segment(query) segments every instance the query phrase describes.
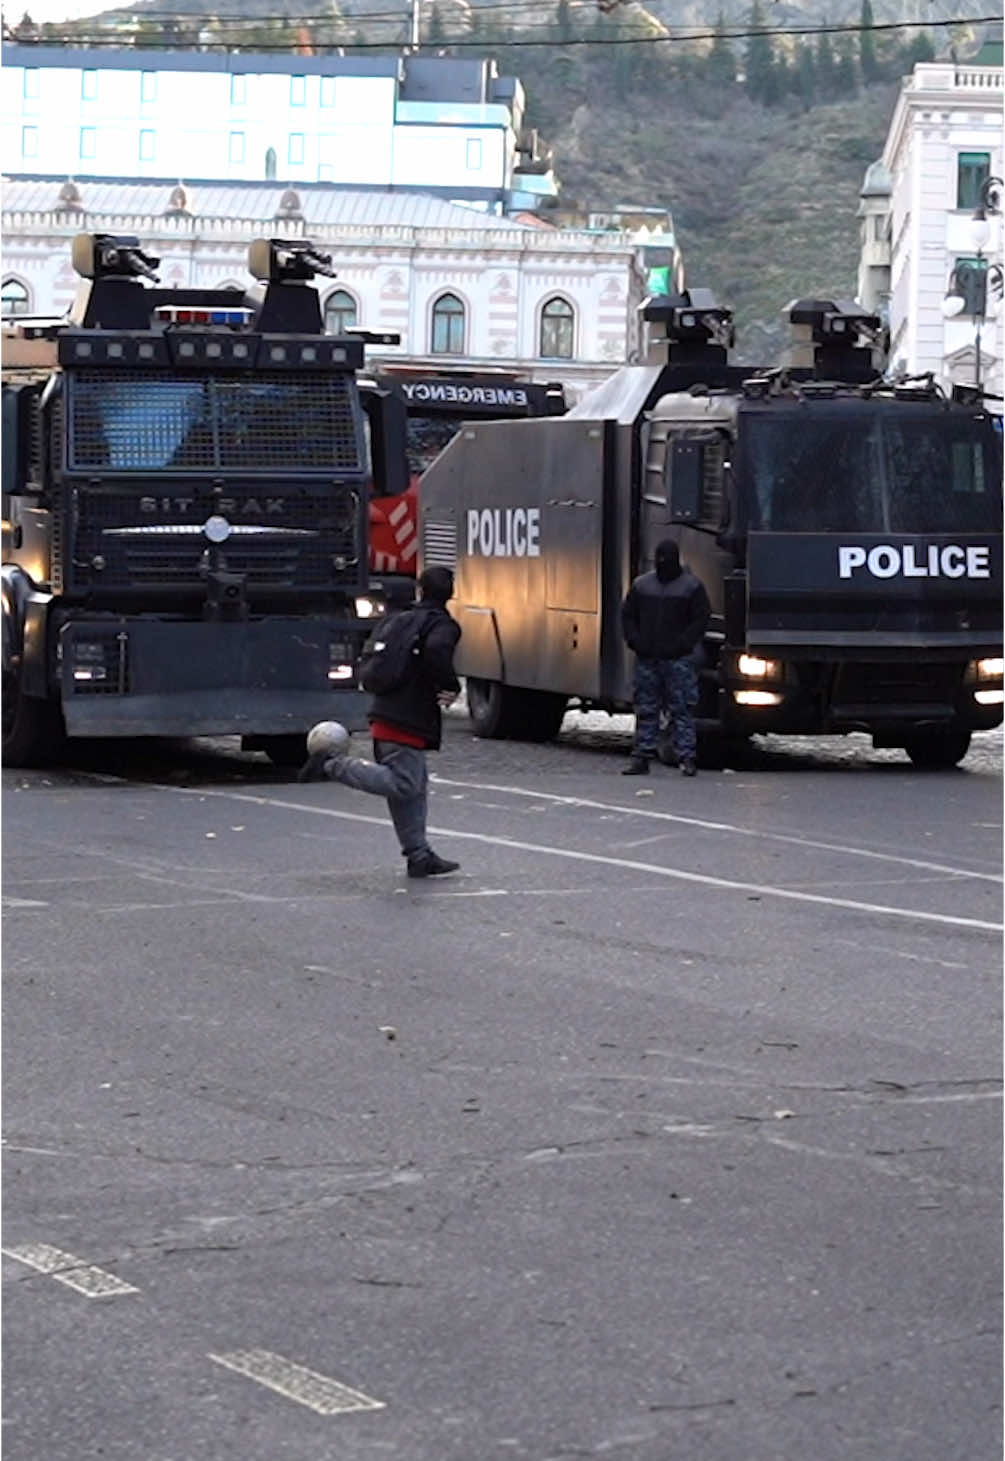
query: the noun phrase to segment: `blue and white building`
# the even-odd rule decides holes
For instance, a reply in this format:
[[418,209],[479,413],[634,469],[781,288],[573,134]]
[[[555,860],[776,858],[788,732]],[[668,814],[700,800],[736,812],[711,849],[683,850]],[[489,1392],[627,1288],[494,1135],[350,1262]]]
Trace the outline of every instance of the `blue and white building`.
[[498,76],[493,60],[410,55],[367,57],[60,47],[5,44],[0,75],[0,144],[7,174],[199,181],[314,183],[427,191],[496,213],[535,209],[557,197],[557,185],[534,133],[524,130],[524,91],[518,79]]

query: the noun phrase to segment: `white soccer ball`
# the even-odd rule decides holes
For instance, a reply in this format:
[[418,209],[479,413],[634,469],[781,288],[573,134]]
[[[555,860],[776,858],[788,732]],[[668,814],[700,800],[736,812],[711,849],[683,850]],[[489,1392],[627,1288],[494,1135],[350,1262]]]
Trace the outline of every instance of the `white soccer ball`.
[[313,726],[307,735],[307,748],[309,756],[320,752],[332,756],[347,752],[350,744],[350,735],[346,728],[338,721],[323,721]]

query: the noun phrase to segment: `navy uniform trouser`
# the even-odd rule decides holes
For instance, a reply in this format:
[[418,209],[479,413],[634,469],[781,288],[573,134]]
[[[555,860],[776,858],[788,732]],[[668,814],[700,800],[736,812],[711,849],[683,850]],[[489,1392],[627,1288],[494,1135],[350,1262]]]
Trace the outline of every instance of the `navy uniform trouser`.
[[698,680],[696,668],[689,659],[662,660],[637,659],[634,682],[634,704],[636,719],[634,751],[638,754],[654,757],[657,750],[661,712],[666,711],[669,719],[673,751],[679,760],[693,760],[696,752],[696,736],[693,713],[698,697]]

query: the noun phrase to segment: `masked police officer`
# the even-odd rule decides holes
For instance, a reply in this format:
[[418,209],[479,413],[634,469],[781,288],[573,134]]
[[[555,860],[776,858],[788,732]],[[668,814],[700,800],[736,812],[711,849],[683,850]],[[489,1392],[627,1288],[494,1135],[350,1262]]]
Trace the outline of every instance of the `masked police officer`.
[[711,612],[705,586],[689,571],[681,567],[678,545],[668,538],[657,545],[654,557],[655,569],[635,579],[622,605],[622,625],[625,641],[636,656],[634,698],[636,729],[632,755],[623,775],[647,774],[657,750],[661,712],[668,712],[673,748],[683,775],[692,777],[696,771],[696,737],[693,712],[698,696],[698,669],[702,661],[702,640]]

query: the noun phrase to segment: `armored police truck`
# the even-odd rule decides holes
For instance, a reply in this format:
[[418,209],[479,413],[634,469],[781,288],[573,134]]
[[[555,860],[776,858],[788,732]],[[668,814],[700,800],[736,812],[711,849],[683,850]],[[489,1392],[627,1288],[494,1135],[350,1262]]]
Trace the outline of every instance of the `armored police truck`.
[[23,766],[50,756],[64,737],[238,734],[286,765],[302,757],[306,728],[324,718],[362,727],[366,698],[356,686],[356,662],[367,628],[356,608],[368,585],[366,484],[373,476],[387,493],[405,488],[404,411],[391,393],[374,388],[363,398],[357,382],[365,340],[324,336],[314,275],[332,274],[331,261],[305,241],[256,240],[249,251],[250,290],[157,289],[156,265],[133,237],[80,234],[73,242],[73,263],[83,282],[66,321],[17,324],[5,331],[3,401],[3,759]]
[[1002,721],[1001,444],[978,391],[957,388],[948,400],[929,377],[893,384],[878,375],[874,347],[879,321],[852,305],[809,299],[790,306],[795,355],[790,368],[764,372],[730,365],[731,316],[703,289],[647,302],[645,314],[665,353],[662,362],[624,368],[561,419],[467,425],[423,478],[422,560],[455,565],[462,638],[458,658],[476,733],[546,740],[557,732],[568,704],[618,711],[631,709],[633,660],[621,637],[620,606],[633,577],[652,566],[655,543],[670,536],[707,588],[713,609],[700,682],[699,729],[738,738],[757,732],[800,734],[868,732],[877,746],[904,748],[917,766],[946,767],[965,756],[971,733]]

